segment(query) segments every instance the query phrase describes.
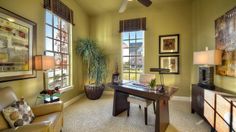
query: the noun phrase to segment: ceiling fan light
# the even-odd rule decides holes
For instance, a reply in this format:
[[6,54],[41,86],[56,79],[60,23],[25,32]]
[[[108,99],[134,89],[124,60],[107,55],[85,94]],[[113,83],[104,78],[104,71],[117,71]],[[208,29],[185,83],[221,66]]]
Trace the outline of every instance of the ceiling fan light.
[[134,0],[129,0],[127,1],[132,2]]

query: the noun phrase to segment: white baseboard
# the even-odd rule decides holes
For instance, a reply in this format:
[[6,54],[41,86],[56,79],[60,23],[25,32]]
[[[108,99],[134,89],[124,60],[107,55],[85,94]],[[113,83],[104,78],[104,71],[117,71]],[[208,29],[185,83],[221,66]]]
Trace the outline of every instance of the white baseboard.
[[178,96],[175,96],[171,97],[171,100],[178,101],[182,101],[191,102],[191,97]]
[[85,95],[85,93],[83,93],[75,97],[64,103],[64,108],[68,107],[69,106],[77,101]]

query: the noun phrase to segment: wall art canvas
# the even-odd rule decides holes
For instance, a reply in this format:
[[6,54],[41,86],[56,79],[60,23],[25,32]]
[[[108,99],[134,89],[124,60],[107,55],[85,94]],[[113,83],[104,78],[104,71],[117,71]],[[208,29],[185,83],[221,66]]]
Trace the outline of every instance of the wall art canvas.
[[172,35],[163,35],[159,36],[159,53],[162,54],[179,53],[179,34],[174,34]]
[[35,46],[36,28],[36,24],[33,22],[13,13],[5,9],[1,8],[0,9],[0,81],[8,81],[21,79],[35,77],[36,75],[35,71],[33,69],[33,64],[32,58],[35,52]]
[[215,21],[215,35],[216,49],[221,50],[223,51],[222,58],[222,65],[216,67],[216,73],[219,75],[225,76],[236,77],[236,7],[235,7],[224,15],[219,18]]
[[179,74],[179,55],[170,55],[168,56],[159,56],[159,66],[160,68],[169,69],[170,71],[166,73],[163,74]]

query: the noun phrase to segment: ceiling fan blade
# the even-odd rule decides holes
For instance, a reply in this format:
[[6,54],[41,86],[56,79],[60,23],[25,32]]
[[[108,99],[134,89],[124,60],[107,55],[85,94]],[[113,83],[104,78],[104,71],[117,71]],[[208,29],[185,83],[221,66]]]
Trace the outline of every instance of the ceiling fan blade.
[[123,13],[126,9],[128,2],[128,0],[123,0],[123,1],[120,7],[119,12],[119,13]]
[[140,3],[147,7],[149,7],[152,3],[152,1],[150,0],[138,0]]

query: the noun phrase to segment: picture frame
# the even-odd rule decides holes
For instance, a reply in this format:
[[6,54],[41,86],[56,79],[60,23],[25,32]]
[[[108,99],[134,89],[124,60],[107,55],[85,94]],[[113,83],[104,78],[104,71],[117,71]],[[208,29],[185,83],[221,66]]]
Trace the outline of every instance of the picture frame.
[[169,69],[170,71],[166,73],[162,73],[165,74],[179,74],[179,55],[168,55],[164,56],[159,56],[159,68]]
[[0,8],[0,82],[4,82],[9,81],[25,79],[30,78],[35,78],[36,76],[36,72],[33,68],[33,56],[35,56],[36,50],[36,30],[37,24],[32,21],[25,18],[10,11],[1,7]]
[[179,53],[179,36],[181,35],[177,34],[171,34],[169,35],[160,35],[159,38],[159,54],[174,54]]
[[216,74],[221,76],[236,77],[236,34],[236,7],[233,8],[220,17],[215,20],[215,48],[218,50],[222,51],[222,64],[216,66]]

